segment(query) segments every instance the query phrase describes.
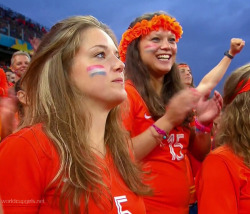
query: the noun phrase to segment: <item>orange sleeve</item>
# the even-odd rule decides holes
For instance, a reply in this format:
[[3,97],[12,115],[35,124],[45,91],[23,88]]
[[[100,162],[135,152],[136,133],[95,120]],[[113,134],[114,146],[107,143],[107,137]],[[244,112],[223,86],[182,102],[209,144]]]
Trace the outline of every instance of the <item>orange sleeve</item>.
[[0,196],[2,201],[3,209],[5,214],[12,213],[37,213],[40,204],[37,202],[41,199],[44,187],[41,185],[43,184],[42,180],[44,172],[42,172],[38,157],[35,150],[32,145],[31,142],[27,142],[24,138],[16,136],[10,136],[1,143],[0,148]]
[[229,172],[226,164],[221,157],[214,155],[208,155],[204,162],[203,162],[201,170],[198,173],[196,179],[196,187],[198,202],[198,214],[212,214],[210,213],[219,214],[238,214],[237,207],[237,201],[234,183]]
[[130,133],[133,129],[133,123],[132,123],[134,115],[133,111],[134,95],[134,90],[135,90],[132,85],[126,84],[125,87],[127,94],[127,99],[123,106],[123,123],[127,131],[128,130]]
[[145,131],[148,127],[154,123],[154,122],[146,105],[139,93],[130,81],[126,81],[125,87],[127,94],[127,101],[123,107],[123,123],[126,129],[126,130],[130,132],[130,136],[133,137],[138,135]]

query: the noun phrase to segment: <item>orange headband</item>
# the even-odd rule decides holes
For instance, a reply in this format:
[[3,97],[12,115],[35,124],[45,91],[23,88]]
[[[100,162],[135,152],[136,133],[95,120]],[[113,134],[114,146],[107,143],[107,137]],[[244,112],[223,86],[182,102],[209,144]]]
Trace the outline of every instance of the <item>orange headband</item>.
[[[241,90],[236,93],[231,99],[231,101],[239,94],[249,91],[250,91],[250,78],[249,78],[245,85],[241,88]],[[244,80],[240,81],[242,82],[239,82],[236,88],[236,90],[240,88],[243,83]]]
[[140,37],[140,36],[144,36],[148,34],[152,31],[157,31],[161,28],[165,29],[163,30],[168,30],[175,34],[176,38],[176,42],[178,42],[181,37],[183,33],[181,25],[176,21],[176,19],[164,14],[160,14],[162,15],[156,15],[149,21],[144,19],[141,21],[136,23],[134,26],[123,33],[121,41],[119,47],[119,51],[120,59],[125,63],[127,48],[132,41]]

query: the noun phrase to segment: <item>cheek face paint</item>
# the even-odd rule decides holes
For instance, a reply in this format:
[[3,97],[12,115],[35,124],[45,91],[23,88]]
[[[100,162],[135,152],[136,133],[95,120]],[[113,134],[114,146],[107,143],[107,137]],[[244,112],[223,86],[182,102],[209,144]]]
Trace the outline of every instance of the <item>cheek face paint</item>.
[[156,50],[156,48],[157,50],[159,46],[157,45],[152,44],[150,45],[145,46],[145,48],[144,48],[146,52],[152,52]]
[[106,74],[106,72],[104,66],[100,65],[91,65],[93,66],[88,66],[87,69],[87,71],[91,77],[96,76],[94,75],[98,75],[105,76]]

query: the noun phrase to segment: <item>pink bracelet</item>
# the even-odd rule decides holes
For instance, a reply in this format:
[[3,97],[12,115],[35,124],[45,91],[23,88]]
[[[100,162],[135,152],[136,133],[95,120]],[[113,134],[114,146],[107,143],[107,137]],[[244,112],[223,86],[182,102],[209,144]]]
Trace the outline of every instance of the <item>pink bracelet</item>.
[[165,131],[161,129],[154,124],[152,124],[152,126],[156,131],[158,133],[164,136],[163,137],[164,140],[167,139],[168,135]]
[[203,124],[199,123],[197,119],[195,119],[195,126],[198,131],[206,133],[210,133],[213,125],[213,123],[211,123],[207,126],[201,125]]

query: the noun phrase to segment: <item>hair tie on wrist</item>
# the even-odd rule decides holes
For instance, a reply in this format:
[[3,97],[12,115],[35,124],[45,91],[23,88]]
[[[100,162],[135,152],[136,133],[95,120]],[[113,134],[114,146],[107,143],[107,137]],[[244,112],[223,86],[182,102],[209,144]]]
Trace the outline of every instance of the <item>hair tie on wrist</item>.
[[195,119],[195,126],[198,132],[199,131],[205,133],[210,133],[213,125],[213,123],[211,123],[207,126],[205,126],[200,123],[199,123],[197,119]]
[[224,54],[226,56],[231,59],[235,58],[230,54],[229,53],[228,49]]

